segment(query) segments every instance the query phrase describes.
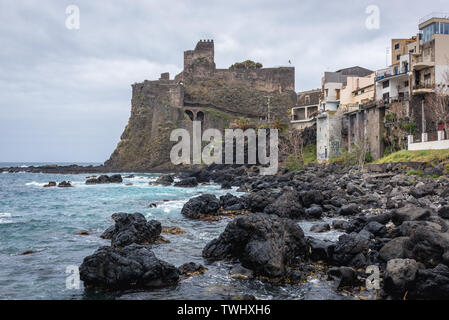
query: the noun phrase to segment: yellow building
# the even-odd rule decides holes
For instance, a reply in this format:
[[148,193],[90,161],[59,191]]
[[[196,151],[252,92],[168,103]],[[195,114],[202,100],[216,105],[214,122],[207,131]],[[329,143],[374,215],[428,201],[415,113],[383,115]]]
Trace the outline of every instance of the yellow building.
[[352,111],[358,109],[360,104],[364,104],[375,99],[375,85],[376,73],[374,72],[364,77],[348,76],[347,79],[346,85],[342,87],[341,91],[340,106],[344,112]]

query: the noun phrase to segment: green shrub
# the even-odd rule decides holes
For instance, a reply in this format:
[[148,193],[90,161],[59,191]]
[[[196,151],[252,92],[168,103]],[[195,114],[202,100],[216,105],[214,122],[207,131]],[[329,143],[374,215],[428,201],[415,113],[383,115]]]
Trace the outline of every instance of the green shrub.
[[304,168],[304,166],[302,160],[297,157],[296,157],[293,155],[289,155],[285,163],[285,168],[289,171],[298,171]]
[[419,170],[412,169],[410,170],[406,173],[406,176],[410,176],[414,175],[416,176],[423,177],[424,175],[424,173],[423,172]]

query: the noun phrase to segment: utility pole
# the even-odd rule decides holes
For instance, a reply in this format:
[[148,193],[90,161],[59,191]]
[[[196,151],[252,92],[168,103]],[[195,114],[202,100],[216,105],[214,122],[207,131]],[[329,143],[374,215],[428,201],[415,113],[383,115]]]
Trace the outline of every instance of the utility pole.
[[270,110],[271,96],[265,96],[263,97],[267,98],[267,122],[270,122]]
[[271,98],[272,97],[268,96],[267,111],[267,119],[269,123],[270,121],[270,104]]

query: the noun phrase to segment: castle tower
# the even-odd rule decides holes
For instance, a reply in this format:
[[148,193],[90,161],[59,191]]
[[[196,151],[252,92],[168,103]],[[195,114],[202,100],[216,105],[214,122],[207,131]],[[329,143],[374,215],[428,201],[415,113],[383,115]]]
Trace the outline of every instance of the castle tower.
[[213,40],[200,40],[197,44],[194,50],[189,50],[184,52],[184,73],[186,77],[190,77],[199,78],[210,76],[215,70],[214,53],[214,44]]

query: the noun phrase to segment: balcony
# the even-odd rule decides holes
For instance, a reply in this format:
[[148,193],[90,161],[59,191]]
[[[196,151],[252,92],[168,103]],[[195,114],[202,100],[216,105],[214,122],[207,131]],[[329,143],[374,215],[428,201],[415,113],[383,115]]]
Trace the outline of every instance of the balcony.
[[402,95],[400,95],[392,97],[388,97],[378,101],[378,104],[381,105],[388,105],[393,103],[404,102],[410,101],[409,100],[409,93],[407,92]]
[[405,75],[409,72],[408,67],[402,68],[396,70],[392,67],[390,67],[388,68],[382,69],[377,71],[376,74],[376,82],[382,82],[396,76]]
[[422,83],[424,84],[418,83],[420,84],[415,84],[413,87],[413,93],[416,94],[431,93],[435,91],[435,85],[431,83]]
[[435,65],[434,59],[430,55],[426,56],[421,55],[417,57],[414,59],[413,69],[418,71],[421,70],[428,68],[434,67]]

